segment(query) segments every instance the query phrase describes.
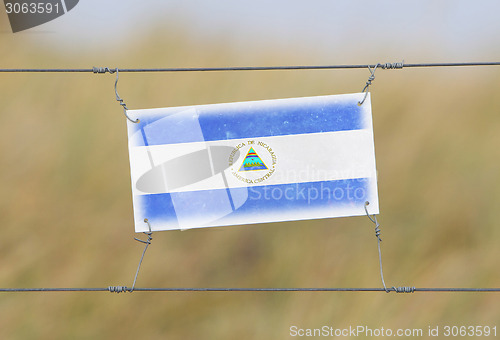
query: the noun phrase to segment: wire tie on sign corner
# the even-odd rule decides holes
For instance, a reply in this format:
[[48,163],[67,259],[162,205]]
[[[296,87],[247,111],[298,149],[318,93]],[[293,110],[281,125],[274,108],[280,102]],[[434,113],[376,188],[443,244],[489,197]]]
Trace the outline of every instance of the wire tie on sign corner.
[[380,224],[377,220],[377,217],[374,213],[371,217],[368,211],[368,205],[370,205],[370,201],[365,201],[365,209],[366,215],[375,225],[375,237],[377,238],[378,254],[378,258],[380,269],[380,279],[382,280],[382,284],[386,293],[389,293],[393,291],[397,293],[412,293],[415,291],[415,287],[392,287],[392,289],[387,288],[385,284],[384,276],[384,272],[382,268],[382,251],[380,248],[380,242],[382,242],[382,238],[380,236],[381,232],[380,228]]
[[386,286],[383,274],[382,260],[380,243],[382,242],[380,235],[381,234],[380,225],[378,222],[375,214],[374,213],[372,218],[367,210],[367,206],[370,204],[369,201],[365,201],[364,207],[366,214],[372,223],[373,222],[375,225],[375,235],[377,238],[378,249],[379,259],[380,275],[384,290],[388,293],[391,291],[386,287]]
[[365,101],[367,97],[369,91],[369,87],[372,83],[372,82],[375,78],[375,72],[378,66],[382,64],[376,64],[373,69],[372,69],[370,65],[368,65],[368,68],[371,74],[370,75],[362,91],[362,93],[364,93],[365,94],[362,100],[358,102],[358,105],[361,106]]
[[148,226],[148,232],[142,232],[148,237],[146,241],[137,238],[133,238],[137,241],[145,244],[145,248],[144,249],[139,263],[137,268],[132,287],[130,288],[129,292],[133,293],[136,283],[137,279],[144,257],[149,245],[151,244],[152,238],[152,233],[151,224],[150,224],[148,219],[147,218],[143,220]]
[[129,121],[133,123],[139,123],[140,121],[141,120],[137,119],[134,120],[129,117],[127,113],[128,108],[127,107],[125,102],[124,104],[124,101],[119,95],[117,91],[117,86],[119,78],[119,69],[117,68],[112,72],[112,71],[108,69],[110,73],[113,73],[116,72],[116,78],[114,87],[115,91],[116,99],[123,108],[124,112],[124,114]]
[[147,223],[149,231],[147,232],[142,232],[149,237],[147,239],[146,241],[137,238],[133,238],[137,241],[145,244],[145,248],[144,249],[139,263],[136,272],[133,283],[131,289],[126,286],[109,286],[108,289],[109,292],[114,293],[130,292],[131,293],[134,291],[139,272],[141,266],[147,249],[150,244],[151,244],[152,238],[152,231],[151,226],[148,220],[149,219],[144,219],[144,222]]
[[101,67],[93,67],[92,70],[94,74],[103,74],[108,73],[112,74],[116,73],[116,78],[114,87],[115,91],[115,95],[116,99],[123,108],[125,117],[133,123],[139,123],[139,119],[134,120],[129,117],[127,113],[128,108],[127,107],[125,102],[124,104],[124,101],[119,95],[117,91],[117,86],[119,78],[119,69],[117,68]]
[[362,91],[363,94],[364,92],[364,96],[362,100],[357,103],[360,107],[365,101],[367,97],[369,90],[369,86],[372,85],[372,82],[375,78],[375,72],[377,68],[388,69],[402,69],[404,66],[404,59],[402,62],[388,63],[377,63],[373,68],[369,65],[368,64],[368,68],[371,74],[366,82],[364,87]]
[[152,231],[151,226],[148,219],[147,218],[143,220],[145,221],[143,222],[147,223],[149,231],[147,232],[142,232],[149,237],[148,238],[146,241],[136,238],[134,238],[136,241],[147,244],[147,245],[151,244],[152,236]]
[[384,279],[382,261],[381,248],[380,244],[382,240],[380,236],[381,232],[380,226],[374,213],[371,217],[368,211],[367,206],[370,204],[369,201],[365,201],[364,207],[366,214],[372,223],[373,222],[375,225],[375,236],[377,237],[378,251],[379,259],[380,275],[384,290],[388,293],[392,291],[399,293],[412,293],[415,291],[415,287],[394,287],[394,286],[390,289],[386,287],[385,281]]
[[370,203],[369,201],[366,201],[364,205],[364,207],[366,214],[371,221],[375,224],[375,235],[380,243],[382,240],[380,236],[381,232],[380,228],[380,224],[378,222],[376,218],[376,215],[373,215],[373,217],[370,216],[368,212],[367,207]]

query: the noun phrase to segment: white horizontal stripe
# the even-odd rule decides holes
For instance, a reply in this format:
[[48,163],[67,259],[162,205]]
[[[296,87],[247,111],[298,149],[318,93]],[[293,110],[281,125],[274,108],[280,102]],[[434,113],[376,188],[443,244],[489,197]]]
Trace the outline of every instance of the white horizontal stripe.
[[[132,147],[130,149],[131,172],[134,195],[243,187],[258,185],[269,185],[360,178],[376,178],[373,132],[367,129],[335,132],[292,135],[255,138],[252,146],[247,139]],[[238,171],[251,145],[269,170]],[[233,166],[229,167],[231,154],[237,146],[241,145],[239,158],[235,159]],[[178,183],[167,183],[162,178],[166,178],[167,182],[173,178],[180,178],[183,185],[179,187]],[[199,151],[199,163],[196,157],[184,160],[182,157]],[[138,182],[148,184],[141,187],[137,182],[143,175],[152,177],[146,181]],[[152,166],[158,167],[163,164],[168,165],[156,169],[157,176],[152,176]],[[210,148],[210,153],[206,152],[206,163],[203,162],[204,151]],[[272,149],[272,153],[258,142],[263,143]],[[273,169],[273,152],[276,161]],[[262,179],[268,173],[268,178]]]

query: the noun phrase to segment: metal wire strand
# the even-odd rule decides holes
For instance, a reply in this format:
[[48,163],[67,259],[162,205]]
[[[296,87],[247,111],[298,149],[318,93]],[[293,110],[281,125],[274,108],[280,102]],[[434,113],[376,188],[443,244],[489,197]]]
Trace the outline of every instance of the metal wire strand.
[[[430,67],[460,67],[483,66],[500,66],[500,61],[495,62],[459,62],[437,63],[386,63],[364,64],[323,65],[309,65],[287,66],[253,66],[231,67],[191,67],[169,68],[120,68],[119,72],[206,72],[229,71],[256,71],[279,70],[311,70],[346,69],[365,69],[368,67],[373,68],[377,65],[383,69],[417,68]],[[9,68],[0,69],[0,72],[19,73],[64,73],[68,72],[75,73],[112,73],[110,68],[102,67],[94,67],[89,69],[68,68],[64,69],[60,68],[49,68],[45,69],[27,68]]]
[[371,74],[368,79],[362,91],[362,93],[364,93],[365,94],[363,98],[359,103],[358,101],[358,105],[362,105],[365,101],[367,97],[368,93],[369,86],[373,83],[372,82],[375,78],[375,72],[377,68],[380,64],[378,64],[372,69],[369,65],[368,68]]
[[382,242],[380,235],[381,233],[380,226],[374,213],[372,218],[368,212],[367,207],[370,204],[369,201],[365,201],[364,207],[366,214],[372,223],[373,222],[375,225],[375,235],[377,238],[378,251],[379,259],[379,264],[381,280],[384,288],[385,292],[389,293],[389,292],[393,291],[397,293],[411,293],[415,292],[416,288],[414,287],[396,287],[392,286],[390,289],[386,287],[385,281],[384,279],[382,262],[381,247],[380,243]]
[[[135,288],[134,291],[149,292],[386,292],[385,288],[200,288],[154,287]],[[116,292],[114,293],[128,292],[129,288],[122,286],[110,286],[106,288],[0,288],[0,293],[17,293],[36,292],[40,293],[53,292]],[[433,292],[438,293],[448,292],[453,293],[500,293],[500,288],[427,288],[401,287],[395,292],[403,293],[404,288],[412,292],[429,293]]]
[[148,226],[149,232],[144,232],[144,234],[148,236],[147,240],[146,241],[136,238],[134,238],[135,240],[145,244],[145,247],[142,254],[139,264],[137,268],[132,287],[130,288],[129,292],[133,292],[134,291],[137,279],[141,265],[148,247],[151,243],[152,239],[152,231],[151,226],[148,220],[149,219],[144,219],[144,221]]
[[385,291],[389,294],[390,291],[386,286],[383,273],[382,261],[381,248],[380,244],[382,240],[380,236],[381,233],[380,226],[376,218],[376,215],[373,215],[373,219],[368,212],[367,207],[370,203],[367,200],[364,205],[364,207],[366,214],[371,221],[375,224],[375,235],[377,238],[378,249],[379,259],[379,264],[381,280]]
[[117,91],[117,86],[119,78],[119,70],[117,67],[114,71],[114,72],[111,71],[107,68],[105,68],[106,71],[106,69],[111,73],[117,72],[116,73],[116,78],[114,87],[115,91],[116,99],[123,108],[124,112],[124,114],[128,120],[132,122],[133,123],[139,123],[140,120],[138,119],[134,120],[129,117],[127,113],[128,108],[127,107],[123,100],[119,95]]
[[129,288],[126,286],[109,286],[107,289],[109,292],[114,293],[130,292],[131,294],[135,289],[135,287],[139,272],[146,252],[148,247],[151,243],[152,239],[152,231],[151,226],[148,220],[149,219],[144,219],[144,222],[148,224],[149,232],[142,232],[149,237],[147,239],[146,241],[137,238],[133,238],[137,241],[145,244],[145,248],[144,249],[137,268],[132,286],[133,287]]

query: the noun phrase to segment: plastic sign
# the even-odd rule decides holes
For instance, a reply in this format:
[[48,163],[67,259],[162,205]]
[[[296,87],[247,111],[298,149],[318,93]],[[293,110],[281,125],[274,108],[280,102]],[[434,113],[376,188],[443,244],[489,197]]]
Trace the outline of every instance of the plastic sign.
[[143,219],[148,219],[153,231],[195,228],[364,215],[364,202],[370,201],[370,213],[378,213],[378,201],[371,107],[369,94],[363,106],[358,104],[365,94],[339,95],[180,107],[127,111],[131,119],[140,119],[139,123],[128,122],[129,151],[136,232],[148,231],[148,227]]

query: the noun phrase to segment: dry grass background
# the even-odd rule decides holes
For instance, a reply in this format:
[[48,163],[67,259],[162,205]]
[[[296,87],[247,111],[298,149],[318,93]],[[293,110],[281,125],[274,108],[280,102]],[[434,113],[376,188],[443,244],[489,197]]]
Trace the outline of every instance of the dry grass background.
[[[86,74],[0,74],[0,228],[0,287],[104,287],[110,285],[130,285],[143,247],[134,240],[125,117],[113,97],[114,76]],[[372,94],[381,215],[385,275],[388,285],[427,287],[500,287],[498,208],[500,204],[499,161],[500,132],[499,69],[491,68],[411,69],[377,72]],[[500,319],[499,294],[437,293],[404,295],[373,293],[137,293],[129,294],[91,293],[0,293],[0,339],[288,339],[290,325],[311,328],[329,325],[336,327],[363,325],[375,328],[425,328],[436,325],[498,325]],[[156,233],[141,270],[137,286],[144,287],[380,287],[374,226],[364,217],[335,219]],[[369,75],[367,70],[351,71],[316,71],[160,74],[121,74],[118,90],[131,109],[359,92]],[[183,66],[260,65],[308,63],[308,56],[298,51],[267,50],[260,59],[247,62],[225,44],[192,45],[187,34],[179,31],[176,37],[159,42],[153,37],[138,46],[124,46],[98,54],[86,53],[63,55],[36,43],[37,35],[0,34],[0,67]]]

